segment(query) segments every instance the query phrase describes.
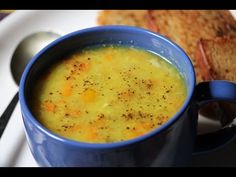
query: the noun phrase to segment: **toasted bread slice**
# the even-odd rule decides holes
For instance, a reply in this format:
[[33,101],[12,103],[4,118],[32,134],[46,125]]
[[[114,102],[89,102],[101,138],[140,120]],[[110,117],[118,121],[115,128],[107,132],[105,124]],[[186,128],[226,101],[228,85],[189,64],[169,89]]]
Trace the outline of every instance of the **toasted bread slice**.
[[196,52],[196,59],[201,70],[201,73],[203,73],[203,79],[206,80],[229,80],[235,82],[236,82],[236,38],[229,38],[223,37],[225,38],[207,39],[200,39],[197,45],[198,48]]
[[[228,80],[236,83],[236,38],[228,38],[222,37],[224,38],[218,38],[210,40],[208,39],[200,39],[197,46],[196,55],[196,60],[201,71],[204,81],[211,80]],[[219,102],[218,105],[223,112],[219,118],[223,126],[231,122],[236,116],[236,104],[231,104],[224,102]],[[201,110],[201,114],[210,117],[212,116],[208,114],[210,109],[212,113],[218,111],[215,109],[211,109],[213,105],[209,105],[209,106]],[[217,107],[216,103],[214,103],[214,106]]]

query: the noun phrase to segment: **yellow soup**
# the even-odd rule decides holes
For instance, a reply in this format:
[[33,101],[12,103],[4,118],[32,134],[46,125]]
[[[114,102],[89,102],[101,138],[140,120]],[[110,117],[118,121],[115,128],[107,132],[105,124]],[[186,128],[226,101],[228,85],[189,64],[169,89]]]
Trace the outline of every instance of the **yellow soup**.
[[185,83],[176,68],[157,55],[140,49],[130,47],[114,46],[110,45],[93,48],[89,48],[76,52],[52,66],[36,83],[32,105],[32,111],[36,118],[47,128],[53,132],[69,139],[85,142],[98,143],[117,142],[141,136],[162,125],[178,111],[184,102],[187,93]]

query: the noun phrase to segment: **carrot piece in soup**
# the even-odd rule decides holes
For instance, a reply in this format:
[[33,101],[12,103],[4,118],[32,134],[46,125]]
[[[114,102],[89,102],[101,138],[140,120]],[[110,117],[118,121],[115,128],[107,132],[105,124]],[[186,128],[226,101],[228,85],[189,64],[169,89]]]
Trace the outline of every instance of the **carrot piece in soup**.
[[85,71],[89,69],[89,63],[80,63],[79,66],[79,70],[81,71]]
[[110,61],[112,61],[113,56],[111,55],[106,55],[105,58],[105,60]]
[[62,95],[66,97],[70,96],[72,92],[72,88],[70,83],[67,83],[62,89]]
[[97,139],[98,138],[97,129],[95,127],[91,127],[89,126],[85,128],[84,127],[85,138],[88,140],[93,141]]
[[69,129],[70,134],[71,133],[74,133],[80,131],[81,130],[81,126],[79,125],[75,125],[73,126]]
[[118,96],[119,101],[120,99],[123,100],[130,100],[134,95],[134,91],[132,91],[129,89],[127,90],[125,90],[119,93]]
[[92,89],[88,89],[86,90],[82,93],[80,98],[81,98],[82,101],[87,102],[91,102],[95,100],[96,96],[96,91]]
[[69,113],[71,116],[76,117],[76,118],[80,116],[81,112],[79,110],[75,109],[69,109]]
[[55,112],[56,106],[56,105],[50,102],[46,101],[44,102],[43,103],[43,107],[46,111],[51,112]]
[[143,124],[144,123],[138,122],[134,124],[136,125],[135,126],[132,132],[134,133],[131,133],[135,136],[133,137],[136,137],[144,135],[146,133],[146,129]]

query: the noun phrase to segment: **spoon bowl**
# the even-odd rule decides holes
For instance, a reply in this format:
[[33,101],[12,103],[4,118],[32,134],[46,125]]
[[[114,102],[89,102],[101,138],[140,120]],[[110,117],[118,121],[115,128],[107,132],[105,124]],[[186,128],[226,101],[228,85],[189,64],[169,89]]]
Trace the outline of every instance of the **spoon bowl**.
[[37,53],[44,47],[51,42],[58,38],[60,35],[56,33],[49,31],[46,32],[42,31],[43,32],[38,32],[31,34],[26,37],[19,43],[14,52],[12,56],[10,67],[11,67],[11,72],[15,82],[19,85],[21,77],[22,74],[26,66],[32,57]]

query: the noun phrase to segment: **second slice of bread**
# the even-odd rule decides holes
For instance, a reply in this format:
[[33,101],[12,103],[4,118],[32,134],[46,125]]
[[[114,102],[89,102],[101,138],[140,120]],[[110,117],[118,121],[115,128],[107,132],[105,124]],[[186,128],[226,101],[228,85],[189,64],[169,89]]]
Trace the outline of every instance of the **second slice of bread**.
[[[196,59],[202,74],[203,80],[207,81],[208,80],[228,80],[232,82],[236,82],[236,38],[228,38],[222,37],[224,38],[208,39],[203,39],[199,40],[197,47],[196,54]],[[222,125],[225,125],[231,122],[236,116],[236,105],[224,102],[213,103],[215,108],[220,106],[222,113],[221,115],[217,115],[221,121]],[[212,109],[213,105],[210,105],[204,109],[202,109],[201,113],[206,116],[211,117],[207,111],[211,110],[211,114],[218,110]]]

